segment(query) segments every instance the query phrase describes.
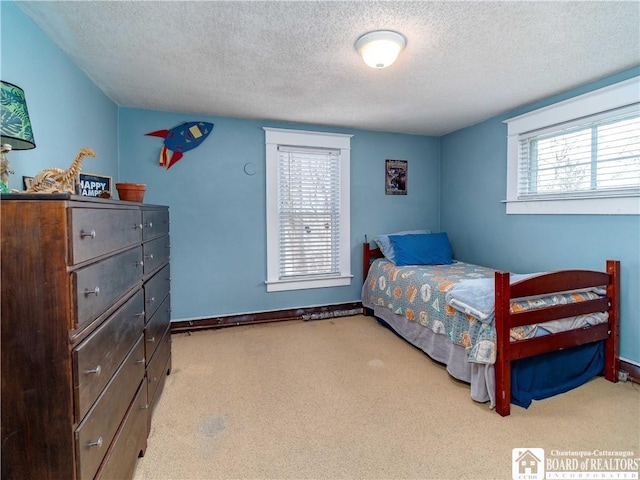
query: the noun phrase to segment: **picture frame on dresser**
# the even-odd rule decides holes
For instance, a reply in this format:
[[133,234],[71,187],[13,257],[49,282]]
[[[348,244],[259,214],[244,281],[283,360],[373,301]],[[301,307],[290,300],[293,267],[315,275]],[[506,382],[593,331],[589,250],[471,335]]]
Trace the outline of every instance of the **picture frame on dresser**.
[[[23,185],[24,191],[25,191],[32,187],[34,179],[34,177],[30,176],[23,176]],[[55,184],[51,181],[47,180],[43,182],[43,185],[49,187],[54,185]]]
[[110,199],[113,195],[113,182],[111,176],[96,174],[85,172],[79,172],[76,184],[76,192],[78,195],[92,197],[103,197],[107,191]]

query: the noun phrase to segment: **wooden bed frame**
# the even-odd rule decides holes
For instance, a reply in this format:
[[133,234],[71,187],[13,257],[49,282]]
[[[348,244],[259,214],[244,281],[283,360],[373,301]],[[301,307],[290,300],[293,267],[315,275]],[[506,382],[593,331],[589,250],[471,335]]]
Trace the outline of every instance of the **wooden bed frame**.
[[[510,415],[511,393],[511,362],[520,359],[540,354],[604,340],[605,344],[605,360],[604,375],[606,379],[614,383],[618,381],[619,363],[619,318],[620,262],[615,260],[606,260],[606,272],[582,270],[565,270],[538,275],[510,284],[510,274],[506,272],[495,272],[495,324],[497,336],[497,354],[495,366],[496,410],[502,416]],[[573,330],[523,340],[511,341],[510,336],[511,328],[590,313],[608,311],[609,315],[608,322]],[[515,313],[510,312],[510,300],[524,297],[542,295],[601,286],[606,286],[606,296],[598,299],[569,304],[546,307]],[[368,243],[363,243],[363,282],[365,282],[372,260],[383,256],[379,248],[371,248]]]

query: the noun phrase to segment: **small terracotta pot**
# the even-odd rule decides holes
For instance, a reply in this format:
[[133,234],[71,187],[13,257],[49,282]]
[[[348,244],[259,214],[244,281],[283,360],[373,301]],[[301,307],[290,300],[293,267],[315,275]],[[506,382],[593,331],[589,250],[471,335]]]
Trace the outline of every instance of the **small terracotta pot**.
[[146,184],[128,183],[116,183],[116,188],[118,192],[119,199],[124,201],[143,202],[144,194],[146,190]]

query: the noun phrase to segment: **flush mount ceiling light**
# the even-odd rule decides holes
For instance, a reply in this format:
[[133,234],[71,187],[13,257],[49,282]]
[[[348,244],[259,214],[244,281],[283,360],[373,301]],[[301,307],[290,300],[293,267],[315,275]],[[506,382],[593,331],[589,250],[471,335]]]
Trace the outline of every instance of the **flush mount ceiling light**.
[[380,69],[385,68],[393,64],[396,60],[399,54],[406,45],[406,38],[402,35],[396,32],[387,30],[380,30],[367,33],[363,35],[356,41],[355,46],[356,50],[360,53],[364,61],[369,67]]

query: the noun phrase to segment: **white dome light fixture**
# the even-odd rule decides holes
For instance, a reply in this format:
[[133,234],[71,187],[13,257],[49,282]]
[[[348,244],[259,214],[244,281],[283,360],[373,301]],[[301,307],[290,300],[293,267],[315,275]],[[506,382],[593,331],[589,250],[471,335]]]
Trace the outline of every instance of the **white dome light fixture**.
[[379,30],[367,33],[363,35],[356,41],[355,46],[356,50],[362,55],[365,64],[373,68],[380,69],[385,68],[393,64],[396,60],[399,53],[403,50],[406,45],[406,38],[402,35],[396,32],[387,30]]

